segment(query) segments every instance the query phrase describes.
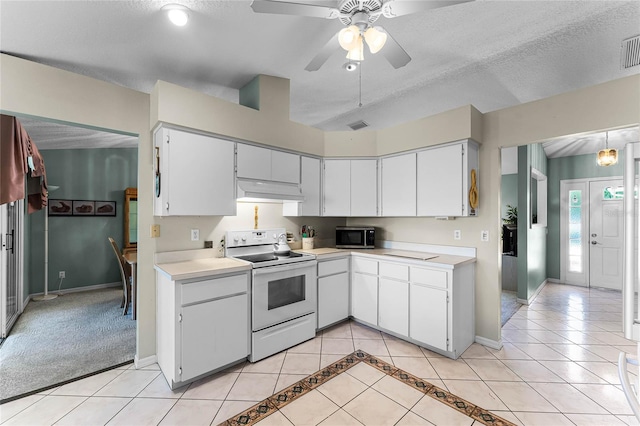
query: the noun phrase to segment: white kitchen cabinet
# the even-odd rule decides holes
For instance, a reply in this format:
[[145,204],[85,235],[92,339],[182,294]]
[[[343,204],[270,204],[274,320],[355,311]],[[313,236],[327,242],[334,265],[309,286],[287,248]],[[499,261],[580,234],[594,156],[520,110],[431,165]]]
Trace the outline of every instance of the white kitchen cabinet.
[[245,144],[237,143],[237,177],[260,180],[273,181],[300,184],[300,156],[296,154]]
[[409,335],[409,283],[386,278],[380,277],[378,282],[379,288],[379,302],[378,325],[382,328],[404,336]]
[[351,202],[351,161],[347,159],[333,160],[335,159],[325,159],[324,162],[323,208],[323,216],[350,216]]
[[401,155],[381,158],[381,215],[386,217],[401,216],[416,216],[416,184],[417,180],[416,163],[417,153],[410,153]]
[[237,177],[242,178],[247,178],[261,180],[271,180],[271,151],[272,150],[256,146],[239,143],[237,145]]
[[154,199],[154,216],[203,216],[236,215],[236,205],[234,167],[234,151],[235,143],[212,137],[161,126],[154,133],[156,179],[160,181]]
[[468,140],[431,148],[423,150],[417,153],[417,216],[477,216],[477,210],[471,207],[469,201],[469,192],[472,180],[472,170],[476,170],[476,180],[478,167],[478,146],[475,142]]
[[169,385],[174,389],[246,358],[250,352],[249,303],[249,292],[250,276],[248,272],[226,274],[176,281],[158,271],[156,278],[157,310],[156,314],[157,352],[158,363]]
[[318,279],[317,292],[318,290],[317,328],[321,329],[341,321],[347,319],[349,315],[350,296],[349,285],[349,257],[347,256],[338,259],[322,260],[318,259]]
[[426,262],[408,258],[401,260],[396,256],[374,255],[361,255],[352,253],[352,291],[351,296],[352,316],[355,320],[364,322],[373,327],[455,359],[461,355],[475,340],[475,292],[474,281],[475,267],[472,262],[454,266],[424,266]]
[[377,160],[365,159],[353,159],[351,162],[351,203],[350,216],[357,217],[366,217],[377,216]]
[[359,273],[353,273],[351,287],[351,313],[354,318],[376,327],[378,320],[378,276]]
[[410,335],[411,338],[442,350],[447,351],[448,333],[448,308],[447,291],[429,287],[425,285],[412,283],[410,287]]
[[377,160],[373,159],[324,159],[324,180],[323,193],[324,205],[323,216],[339,216],[368,217],[377,216]]
[[321,192],[321,160],[317,158],[301,156],[301,191],[305,201],[299,202],[293,202],[287,201],[283,202],[283,216],[320,216],[321,212],[320,208]]

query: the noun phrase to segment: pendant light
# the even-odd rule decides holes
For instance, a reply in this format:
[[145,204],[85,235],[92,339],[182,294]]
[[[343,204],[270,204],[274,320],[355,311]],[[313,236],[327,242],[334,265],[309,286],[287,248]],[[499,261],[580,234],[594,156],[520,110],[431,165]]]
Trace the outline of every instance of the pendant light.
[[597,155],[597,162],[598,166],[608,166],[616,164],[618,161],[618,153],[617,149],[612,149],[608,148],[608,132],[607,130],[606,135],[605,149],[600,150]]

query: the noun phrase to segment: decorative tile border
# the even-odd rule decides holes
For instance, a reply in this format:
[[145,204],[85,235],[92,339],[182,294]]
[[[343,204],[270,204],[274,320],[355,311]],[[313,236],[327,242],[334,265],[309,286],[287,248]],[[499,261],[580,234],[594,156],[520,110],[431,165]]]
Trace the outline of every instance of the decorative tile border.
[[285,406],[361,362],[365,363],[448,406],[485,425],[494,426],[515,426],[514,424],[494,414],[409,373],[402,370],[361,350],[356,351],[333,363],[321,370],[299,381],[248,409],[221,423],[220,426],[238,426],[252,425],[262,420],[277,410]]

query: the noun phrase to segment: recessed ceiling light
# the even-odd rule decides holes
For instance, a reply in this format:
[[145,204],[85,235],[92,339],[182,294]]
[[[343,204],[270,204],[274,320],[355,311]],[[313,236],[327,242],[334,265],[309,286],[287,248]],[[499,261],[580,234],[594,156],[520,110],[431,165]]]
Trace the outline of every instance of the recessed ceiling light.
[[182,5],[176,4],[168,4],[164,6],[163,5],[162,10],[166,12],[169,19],[174,25],[179,26],[184,26],[187,24],[189,16],[188,12],[189,10],[188,8]]
[[356,70],[358,67],[358,62],[352,62],[350,61],[346,63],[343,66],[344,69],[351,72]]

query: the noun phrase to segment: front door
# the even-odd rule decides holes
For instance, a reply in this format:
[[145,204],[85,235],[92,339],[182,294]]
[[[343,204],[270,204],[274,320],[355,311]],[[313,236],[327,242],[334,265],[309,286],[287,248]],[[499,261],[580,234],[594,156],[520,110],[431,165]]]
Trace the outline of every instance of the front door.
[[21,202],[12,202],[6,204],[0,205],[0,238],[2,246],[0,250],[0,338],[6,338],[11,328],[15,322],[19,314],[19,255],[20,251],[19,242],[19,229],[18,225],[20,208]]
[[589,280],[591,287],[600,287],[618,290],[622,290],[623,274],[624,244],[623,235],[624,226],[623,180],[601,180],[590,182],[589,259],[590,259]]

